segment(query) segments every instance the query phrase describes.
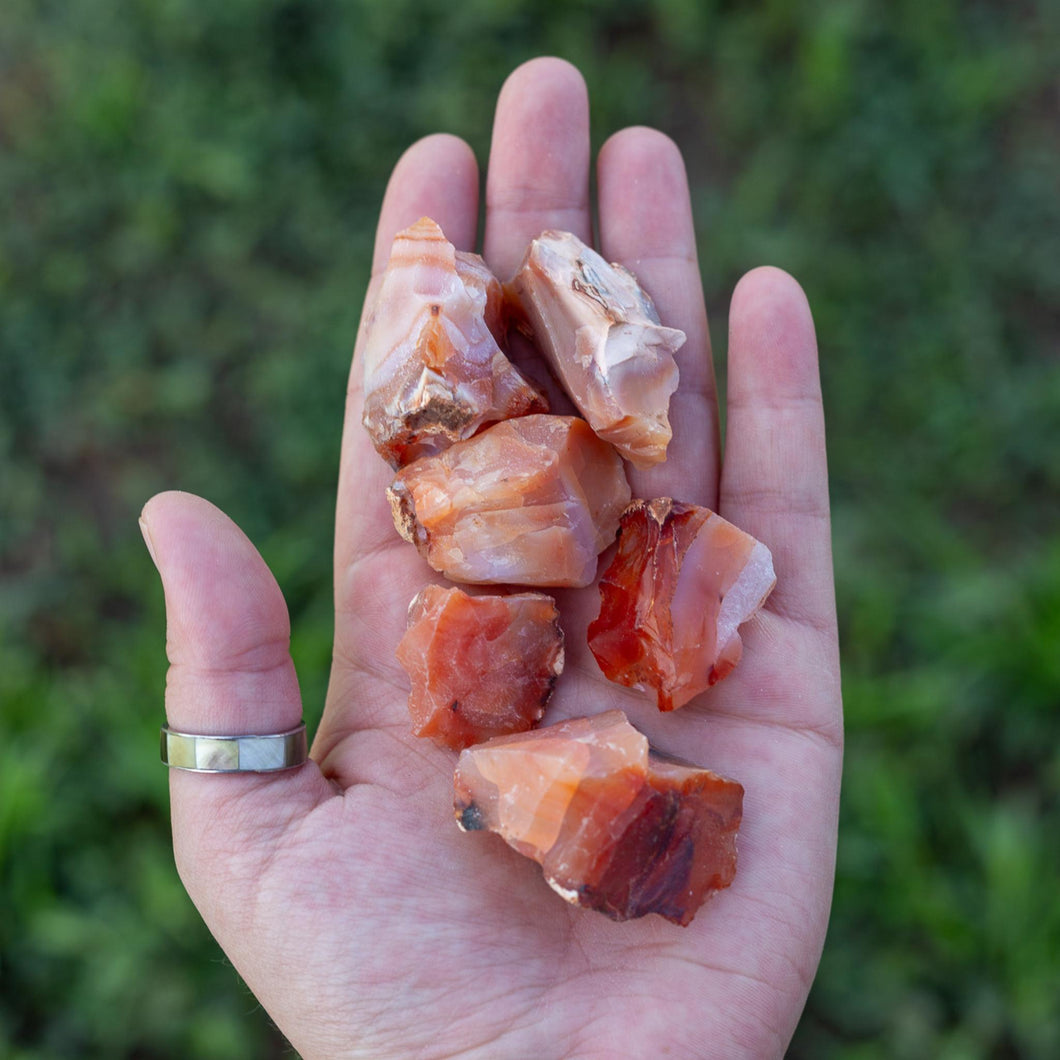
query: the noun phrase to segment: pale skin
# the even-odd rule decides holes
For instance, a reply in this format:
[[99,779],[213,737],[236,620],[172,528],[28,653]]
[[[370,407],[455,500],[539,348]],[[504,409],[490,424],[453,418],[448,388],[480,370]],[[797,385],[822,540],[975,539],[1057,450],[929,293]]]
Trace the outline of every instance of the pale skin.
[[[303,1057],[517,1060],[782,1057],[799,1018],[824,944],[834,871],[842,745],[842,724],[823,421],[814,330],[806,299],[796,281],[778,269],[759,268],[743,277],[732,296],[728,352],[727,441],[722,458],[713,370],[684,166],[678,148],[659,131],[629,127],[608,139],[598,156],[599,247],[605,257],[631,267],[654,298],[663,321],[686,332],[679,393],[670,406],[675,435],[665,465],[629,475],[635,496],[672,496],[711,507],[770,546],[779,581],[762,614],[743,627],[744,659],[730,677],[676,713],[662,716],[646,698],[605,681],[585,645],[585,627],[598,608],[595,588],[560,593],[568,661],[545,722],[621,707],[655,744],[741,781],[746,791],[737,878],[683,929],[654,916],[622,924],[565,904],[543,881],[539,867],[488,834],[459,832],[451,814],[454,754],[409,734],[406,679],[394,656],[410,598],[435,575],[393,528],[384,492],[391,475],[363,430],[360,362],[354,353],[342,446],[335,544],[335,643],[329,694],[307,766],[281,774],[220,776],[171,772],[173,835],[178,872],[207,924],[254,994]],[[280,590],[254,547],[225,514],[191,494],[165,493],[146,504],[141,524],[164,585],[168,625],[167,719],[179,731],[216,734],[280,732],[297,724],[304,713],[288,649],[289,619]],[[487,176],[485,229],[478,243],[477,167],[468,145],[451,136],[428,136],[397,162],[382,204],[373,263],[374,287],[396,231],[428,214],[461,249],[479,249],[500,277],[511,275],[531,238],[546,228],[568,229],[590,240],[588,100],[580,74],[561,60],[539,58],[514,71],[499,95]]]

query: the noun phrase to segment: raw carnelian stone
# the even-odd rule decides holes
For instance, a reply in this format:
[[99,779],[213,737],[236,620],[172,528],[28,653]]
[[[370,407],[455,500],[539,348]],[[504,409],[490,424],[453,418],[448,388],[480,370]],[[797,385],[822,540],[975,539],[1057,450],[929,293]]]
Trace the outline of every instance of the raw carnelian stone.
[[603,673],[612,681],[656,695],[659,710],[675,710],[731,672],[741,657],[742,644],[737,628],[759,610],[776,582],[771,556],[766,546],[707,508],[664,499],[634,501],[622,515],[618,550],[600,581],[601,609],[588,630],[589,645]]
[[563,664],[563,635],[555,602],[543,593],[523,593],[504,596],[470,596],[459,589],[430,585],[410,603],[408,629],[398,646],[397,657],[412,681],[409,708],[415,735],[433,738],[439,744],[458,750],[495,736],[525,731],[539,722]]
[[387,492],[396,528],[405,539],[416,545],[431,566],[455,582],[552,586],[587,586],[595,579],[598,555],[614,540],[621,514],[631,497],[621,458],[612,446],[598,438],[585,421],[569,416],[529,415],[494,425],[432,457],[423,457],[399,471]]
[[364,323],[361,358],[364,375],[364,423],[378,452],[395,468],[471,436],[485,424],[533,412],[547,412],[547,400],[510,362],[499,346],[506,331],[506,313],[501,285],[478,255],[456,250],[435,222],[425,217],[395,236],[389,261]]
[[674,355],[687,338],[683,331],[663,326],[653,302],[632,273],[618,264],[610,264],[571,232],[547,231],[531,242],[522,265],[504,289],[523,330],[528,330],[574,403],[600,437],[613,444],[634,466],[645,468],[664,461],[672,433],[668,417],[669,401],[678,384],[679,373]]
[[498,833],[511,847],[541,864],[548,884],[570,903],[600,911],[618,921],[654,913],[686,926],[708,897],[731,884],[736,872],[736,838],[742,816],[742,786],[711,771],[655,753],[619,710],[588,718],[578,718],[534,731],[494,739],[463,751],[456,769],[454,802],[457,821],[465,831],[484,829]]

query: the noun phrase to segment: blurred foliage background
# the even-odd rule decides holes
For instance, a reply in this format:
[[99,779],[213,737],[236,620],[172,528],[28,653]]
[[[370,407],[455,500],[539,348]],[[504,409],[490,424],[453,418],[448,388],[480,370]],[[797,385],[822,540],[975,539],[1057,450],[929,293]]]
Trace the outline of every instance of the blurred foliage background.
[[723,361],[728,292],[745,268],[771,261],[798,275],[818,316],[829,425],[849,741],[834,916],[820,972],[790,1054],[793,1058],[1048,1058],[1060,1056],[1060,347],[1060,7],[1045,0],[767,0],[386,0],[2,0],[0,33],[0,1055],[13,1058],[130,1057],[250,1058],[284,1054],[284,1045],[206,933],[177,880],[168,845],[166,776],[155,755],[164,679],[162,595],[135,526],[140,504],[159,488],[199,491],[226,509],[258,543],[288,596],[309,723],[319,715],[329,661],[332,516],[344,387],[378,205],[389,168],[410,140],[440,128],[465,136],[484,160],[495,92],[517,62],[549,51],[577,62],[590,83],[596,144],[625,123],[655,123],[680,141],[689,163],[715,345]]

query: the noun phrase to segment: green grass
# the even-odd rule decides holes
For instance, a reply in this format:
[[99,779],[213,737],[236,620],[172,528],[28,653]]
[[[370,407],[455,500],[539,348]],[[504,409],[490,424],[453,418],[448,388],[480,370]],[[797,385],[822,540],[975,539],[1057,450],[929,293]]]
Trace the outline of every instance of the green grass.
[[592,88],[595,141],[627,123],[658,124],[681,143],[689,162],[715,346],[723,358],[727,294],[742,270],[766,261],[791,269],[805,285],[818,318],[829,431],[849,743],[835,908],[824,960],[791,1054],[794,1058],[1044,1058],[1060,1055],[1060,901],[1060,534],[1060,198],[1055,83],[1060,27],[1056,5],[852,0],[743,4],[687,0],[419,0],[228,0],[6,0],[0,7],[0,916],[0,1055],[15,1057],[267,1057],[282,1049],[263,1014],[213,944],[178,883],[168,847],[166,776],[154,758],[165,670],[160,590],[135,526],[140,504],[160,488],[198,491],[227,509],[258,543],[285,589],[295,626],[294,650],[312,724],[322,700],[329,657],[332,512],[345,379],[379,200],[389,167],[411,139],[442,128],[467,137],[484,160],[495,90],[516,62],[549,51],[580,64]]

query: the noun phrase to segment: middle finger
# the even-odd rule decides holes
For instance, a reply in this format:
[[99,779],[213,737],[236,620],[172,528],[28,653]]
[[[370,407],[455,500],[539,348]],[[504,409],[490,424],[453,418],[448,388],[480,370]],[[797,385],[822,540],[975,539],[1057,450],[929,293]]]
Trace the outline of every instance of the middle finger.
[[590,160],[588,95],[584,81],[577,69],[561,59],[539,58],[523,64],[508,77],[500,93],[495,114],[487,178],[484,257],[501,280],[508,280],[520,264],[530,241],[547,228],[572,231],[588,244],[592,240],[589,201],[589,170]]

